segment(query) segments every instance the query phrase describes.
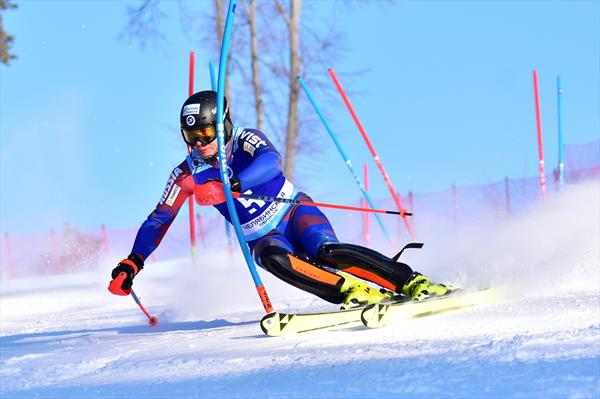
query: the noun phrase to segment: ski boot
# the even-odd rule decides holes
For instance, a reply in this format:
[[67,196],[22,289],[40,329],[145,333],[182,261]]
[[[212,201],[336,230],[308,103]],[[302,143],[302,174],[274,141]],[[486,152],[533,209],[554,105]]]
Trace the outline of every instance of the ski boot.
[[431,297],[447,295],[455,289],[450,285],[446,285],[433,283],[429,278],[417,272],[413,272],[413,273],[405,284],[402,289],[402,294],[403,294],[416,301],[420,301]]
[[378,303],[393,296],[393,292],[383,289],[379,290],[367,284],[367,283],[342,273],[336,273],[345,279],[340,291],[344,299],[344,303],[340,306],[342,310],[363,306],[370,304]]

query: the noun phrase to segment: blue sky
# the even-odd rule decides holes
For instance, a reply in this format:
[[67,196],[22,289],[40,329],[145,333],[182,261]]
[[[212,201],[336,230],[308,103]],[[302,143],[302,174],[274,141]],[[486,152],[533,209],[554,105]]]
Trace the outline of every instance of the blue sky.
[[[398,191],[430,192],[452,185],[474,185],[537,174],[537,147],[531,70],[539,72],[546,164],[549,171],[557,164],[556,76],[560,74],[564,87],[564,127],[566,144],[580,144],[600,138],[600,3],[596,1],[466,2],[401,2],[385,7],[369,4],[345,9],[342,2],[324,2],[316,9],[346,32],[348,53],[334,67]],[[15,36],[13,51],[20,57],[8,67],[0,65],[1,230],[16,233],[47,231],[69,221],[82,228],[97,228],[101,223],[116,227],[133,227],[141,223],[159,199],[171,169],[182,160],[186,152],[178,131],[178,112],[187,95],[189,50],[197,53],[196,90],[209,88],[208,61],[218,59],[182,35],[176,2],[164,2],[169,17],[161,27],[167,36],[164,50],[150,46],[144,51],[117,38],[126,23],[126,6],[139,3],[127,1],[16,1],[20,8],[2,13],[6,31]],[[324,128],[315,126],[322,134],[319,144],[323,152],[310,171],[298,171],[297,184],[320,202],[351,203],[360,195]],[[341,99],[332,97],[320,105],[325,109],[357,169],[368,163],[373,196],[382,197],[388,193],[368,152]],[[348,73],[364,69],[365,73],[353,79]]]

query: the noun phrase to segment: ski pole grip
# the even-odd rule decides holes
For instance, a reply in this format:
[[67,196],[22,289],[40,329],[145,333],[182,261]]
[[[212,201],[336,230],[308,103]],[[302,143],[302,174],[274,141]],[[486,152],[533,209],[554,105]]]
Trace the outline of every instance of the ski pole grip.
[[127,274],[124,272],[120,272],[109,284],[108,289],[111,293],[115,295],[126,296],[130,294],[131,290],[132,289],[123,289],[122,287],[123,281],[127,278]]

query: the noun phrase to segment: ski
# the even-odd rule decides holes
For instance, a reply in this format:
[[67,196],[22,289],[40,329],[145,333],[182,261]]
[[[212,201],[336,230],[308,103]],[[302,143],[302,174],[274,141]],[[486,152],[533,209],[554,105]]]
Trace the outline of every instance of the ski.
[[408,301],[404,299],[395,302],[374,304],[366,306],[361,313],[361,320],[364,326],[371,328],[379,328],[385,326],[395,320],[402,320],[421,317],[472,306],[492,301],[498,295],[497,291],[491,288],[482,289],[482,290],[466,292],[468,291],[457,290],[447,295],[433,298],[421,301]]
[[262,318],[260,325],[262,330],[266,335],[275,337],[289,334],[320,330],[329,329],[341,326],[348,327],[346,326],[360,325],[361,319],[361,313],[365,308],[364,306],[345,310],[337,310],[328,312],[310,313],[282,313],[276,312],[268,314]]
[[402,320],[427,316],[489,302],[498,297],[497,289],[488,288],[476,291],[467,291],[457,290],[447,295],[417,302],[411,300],[404,296],[398,296],[389,301],[345,310],[336,310],[327,312],[307,313],[285,313],[275,312],[265,315],[260,322],[261,329],[266,335],[274,337],[283,336],[288,334],[299,333],[360,325],[360,323],[369,328],[378,328],[383,327],[395,320]]

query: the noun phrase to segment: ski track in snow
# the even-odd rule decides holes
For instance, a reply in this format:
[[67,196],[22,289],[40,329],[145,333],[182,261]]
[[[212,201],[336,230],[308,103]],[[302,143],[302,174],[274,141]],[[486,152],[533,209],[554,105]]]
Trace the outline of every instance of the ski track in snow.
[[[475,285],[495,282],[506,295],[499,301],[453,312],[396,323],[384,329],[371,330],[355,327],[272,338],[263,336],[258,323],[263,314],[242,259],[217,253],[207,255],[210,261],[193,266],[181,261],[149,265],[136,280],[135,289],[148,310],[159,317],[159,326],[152,328],[131,298],[114,297],[105,290],[113,260],[109,260],[95,272],[75,275],[38,277],[20,281],[2,281],[0,348],[0,398],[205,398],[209,397],[328,398],[414,397],[493,398],[600,398],[600,242],[597,183],[592,189],[584,186],[547,203],[516,221],[503,226],[488,226],[488,241],[492,232],[498,241],[489,245],[493,248],[503,246],[506,252],[492,259],[488,248],[473,252],[474,264],[486,252],[491,264],[503,263],[502,268],[487,268],[485,273],[468,263],[459,270],[459,280]],[[291,288],[262,272],[276,309],[284,311],[332,309],[331,305]],[[530,227],[547,221],[549,212],[559,228],[545,227],[543,244]],[[574,220],[556,210],[574,204],[589,217]],[[463,233],[465,242],[477,242],[485,228],[479,225],[476,233]],[[461,258],[462,245],[456,245],[452,257]],[[532,238],[529,246],[520,247],[525,236]],[[566,237],[564,231],[579,233]]]

